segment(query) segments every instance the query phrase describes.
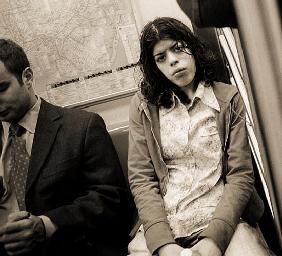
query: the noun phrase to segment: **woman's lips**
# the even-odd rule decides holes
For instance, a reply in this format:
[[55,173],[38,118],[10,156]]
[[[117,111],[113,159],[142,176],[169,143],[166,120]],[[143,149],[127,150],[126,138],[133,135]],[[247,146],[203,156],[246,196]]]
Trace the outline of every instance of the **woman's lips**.
[[181,74],[187,70],[184,68],[181,69],[179,69],[174,72],[173,75],[174,76]]

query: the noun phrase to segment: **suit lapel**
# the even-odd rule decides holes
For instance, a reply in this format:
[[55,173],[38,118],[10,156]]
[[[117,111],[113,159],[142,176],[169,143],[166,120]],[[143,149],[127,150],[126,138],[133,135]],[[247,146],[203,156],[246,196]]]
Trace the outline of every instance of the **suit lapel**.
[[26,192],[28,191],[33,183],[36,179],[52,147],[54,140],[59,129],[61,125],[61,114],[58,108],[50,104],[43,100],[42,101],[38,118],[33,142],[31,155],[30,159],[29,168],[26,186]]

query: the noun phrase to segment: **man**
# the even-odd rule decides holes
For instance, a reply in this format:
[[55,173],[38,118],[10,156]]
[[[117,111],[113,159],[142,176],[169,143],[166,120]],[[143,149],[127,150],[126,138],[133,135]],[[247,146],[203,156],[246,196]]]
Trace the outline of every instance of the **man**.
[[2,190],[2,196],[0,200],[0,255],[89,255],[93,256],[126,255],[128,221],[131,211],[129,195],[115,150],[102,118],[98,114],[72,109],[65,109],[52,105],[35,95],[33,88],[33,73],[28,60],[22,48],[10,40],[0,39],[0,118],[1,144],[0,179]]

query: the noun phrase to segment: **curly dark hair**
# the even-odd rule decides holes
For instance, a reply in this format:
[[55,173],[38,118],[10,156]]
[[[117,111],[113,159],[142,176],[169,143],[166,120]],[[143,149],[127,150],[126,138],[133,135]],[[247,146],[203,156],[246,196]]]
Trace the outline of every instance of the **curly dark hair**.
[[206,86],[212,86],[215,79],[215,74],[214,67],[216,60],[215,56],[192,32],[187,26],[178,20],[170,17],[160,17],[146,24],[141,33],[140,44],[141,54],[140,52],[139,65],[143,74],[143,78],[140,84],[141,92],[148,101],[153,104],[159,106],[163,106],[167,108],[171,107],[172,103],[172,93],[175,93],[183,103],[189,103],[190,100],[186,94],[176,85],[166,78],[158,68],[153,57],[153,51],[154,47],[160,40],[167,39],[178,41],[186,45],[189,50],[192,54],[195,60],[196,70],[194,81],[196,87],[200,81],[205,81]]

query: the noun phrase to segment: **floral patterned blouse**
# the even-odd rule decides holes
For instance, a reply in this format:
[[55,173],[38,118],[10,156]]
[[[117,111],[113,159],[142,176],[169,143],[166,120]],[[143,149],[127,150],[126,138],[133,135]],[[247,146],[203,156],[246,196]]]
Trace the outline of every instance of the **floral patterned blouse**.
[[164,201],[168,219],[174,238],[186,237],[205,228],[211,219],[215,209],[223,193],[224,184],[221,177],[222,171],[221,154],[221,143],[216,123],[215,113],[220,111],[220,107],[214,94],[212,87],[205,87],[203,83],[200,83],[190,104],[186,105],[182,104],[176,95],[173,95],[174,99],[174,103],[172,107],[168,109],[161,107],[159,111],[161,142],[164,154],[163,157],[169,171],[169,181],[167,185],[167,192],[164,197]]

